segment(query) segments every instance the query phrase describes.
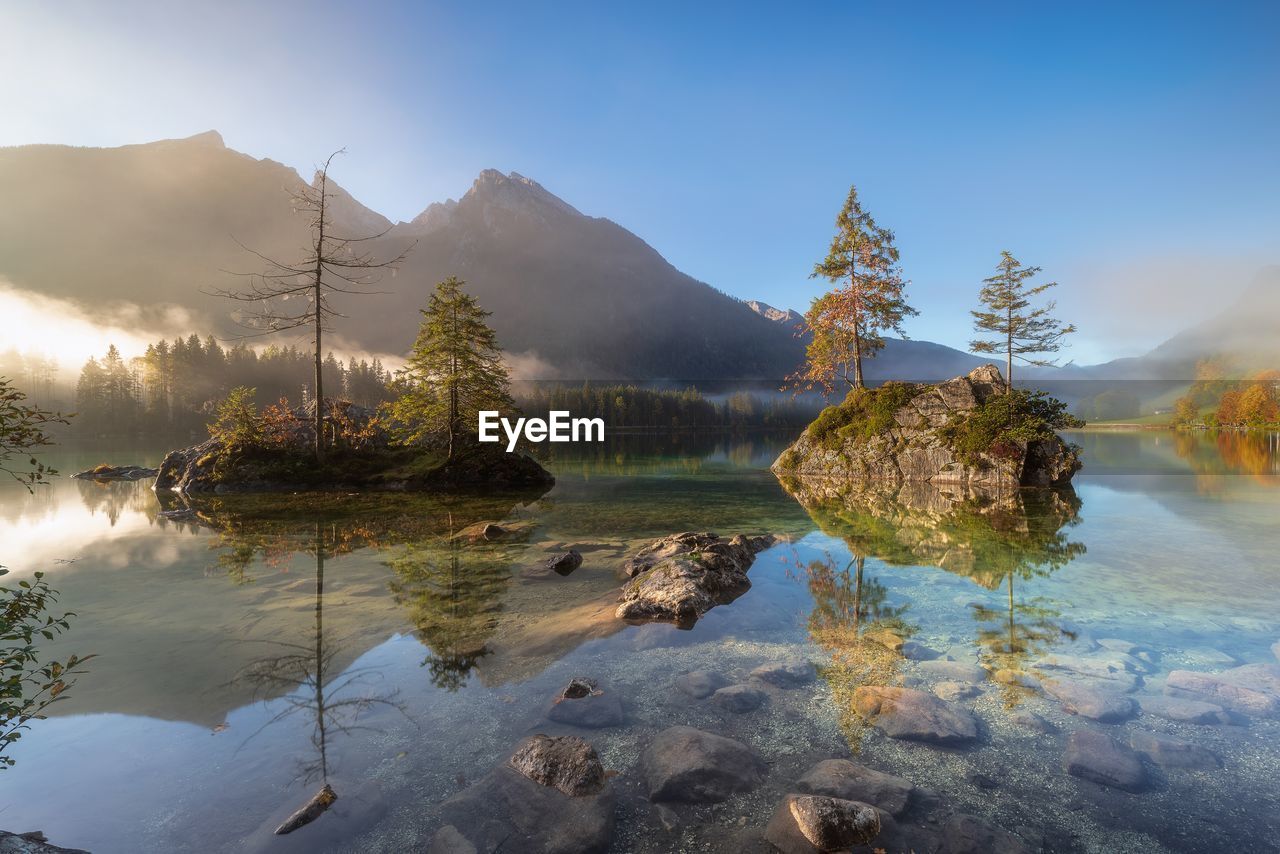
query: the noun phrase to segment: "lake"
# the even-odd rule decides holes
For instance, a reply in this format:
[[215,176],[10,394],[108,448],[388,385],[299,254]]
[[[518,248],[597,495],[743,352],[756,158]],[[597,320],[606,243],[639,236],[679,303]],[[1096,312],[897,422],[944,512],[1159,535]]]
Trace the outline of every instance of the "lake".
[[[580,734],[596,747],[618,796],[613,851],[767,851],[759,833],[792,784],[820,759],[849,758],[915,785],[897,819],[899,839],[936,848],[957,813],[1018,834],[1033,851],[1280,851],[1280,720],[1228,710],[1204,724],[1154,714],[1172,672],[1214,673],[1275,660],[1280,633],[1280,467],[1277,437],[1085,431],[1070,436],[1085,452],[1073,495],[1022,497],[979,509],[922,491],[828,503],[796,500],[767,470],[789,436],[611,436],[605,446],[558,447],[546,463],[558,480],[548,493],[479,499],[352,495],[214,500],[187,517],[165,518],[148,482],[100,484],[63,478],[31,495],[12,485],[0,486],[0,560],[15,579],[43,570],[73,616],[69,633],[40,647],[46,657],[97,654],[66,697],[10,751],[17,765],[0,773],[0,828],[44,831],[54,844],[106,852],[422,850],[441,824],[440,804],[482,778],[529,733]],[[622,560],[667,533],[704,531],[778,534],[783,540],[755,557],[749,591],[686,628],[614,620]],[[638,758],[659,731],[678,723],[728,736],[752,746],[769,765],[765,783],[716,805],[649,804]],[[852,714],[850,696],[860,684],[899,684],[945,693],[978,720],[978,739],[959,749],[890,738]],[[759,664],[798,655],[818,665],[819,679],[795,689],[764,685],[765,704],[739,714],[673,687],[683,673],[707,669],[739,683]],[[1101,731],[1122,744],[1151,745],[1151,735],[1192,745],[1142,757],[1142,782],[1133,793],[1065,773],[1063,755],[1074,731]],[[1069,713],[1061,698],[1017,680],[1051,672],[1107,680],[1133,709],[1112,724]],[[547,719],[555,695],[580,675],[622,701],[617,724],[589,729]],[[65,474],[100,462],[156,464],[164,449],[58,451],[45,458]],[[327,813],[286,837],[272,831],[326,782],[339,796]],[[585,561],[567,577],[543,570],[542,561],[571,546]],[[475,536],[484,522],[500,523],[504,537]]]

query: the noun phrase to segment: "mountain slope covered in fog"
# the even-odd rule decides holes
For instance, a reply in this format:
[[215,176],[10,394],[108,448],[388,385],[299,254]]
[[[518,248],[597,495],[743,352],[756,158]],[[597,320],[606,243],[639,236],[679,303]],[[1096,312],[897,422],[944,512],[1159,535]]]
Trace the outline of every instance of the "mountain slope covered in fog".
[[[430,204],[410,222],[393,224],[337,187],[333,197],[335,231],[354,237],[390,230],[366,247],[386,259],[413,245],[406,262],[376,287],[383,295],[339,299],[338,335],[346,344],[374,352],[404,353],[413,340],[422,306],[436,281],[457,274],[492,315],[502,345],[529,378],[701,381],[750,379],[773,385],[798,365],[804,350],[792,327],[756,312],[751,306],[679,271],[640,238],[608,219],[586,216],[527,177],[486,169],[460,199]],[[0,276],[22,289],[76,302],[117,321],[122,317],[144,330],[171,327],[174,307],[184,309],[198,329],[234,335],[233,305],[206,292],[238,283],[228,272],[255,272],[263,266],[245,247],[285,261],[296,257],[307,239],[305,218],[291,209],[291,194],[304,180],[295,170],[268,159],[258,160],[225,147],[219,134],[209,132],[192,138],[105,149],[47,145],[0,149]],[[868,370],[868,378],[936,379],[968,370],[978,359],[942,345],[892,339]]]

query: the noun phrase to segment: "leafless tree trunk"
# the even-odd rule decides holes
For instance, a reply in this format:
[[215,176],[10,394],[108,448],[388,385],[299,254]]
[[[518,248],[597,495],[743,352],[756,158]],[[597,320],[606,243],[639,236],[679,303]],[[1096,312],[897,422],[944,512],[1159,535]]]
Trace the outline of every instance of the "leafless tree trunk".
[[[331,294],[378,294],[365,288],[377,282],[384,271],[393,269],[406,257],[409,248],[387,261],[377,261],[358,244],[382,237],[387,231],[360,237],[343,237],[332,233],[329,208],[328,173],[332,160],[344,150],[338,150],[328,157],[311,185],[303,187],[293,199],[294,211],[310,214],[312,238],[305,256],[295,262],[281,262],[240,244],[266,264],[262,272],[232,274],[249,278],[250,285],[243,289],[219,289],[211,292],[249,306],[239,313],[238,322],[250,331],[244,337],[267,335],[308,327],[313,330],[314,362],[314,453],[318,463],[323,461],[326,444],[324,425],[325,403],[323,380],[323,333],[330,330],[333,318],[344,317],[329,304]],[[309,298],[306,309],[293,311],[283,304],[293,296]]]

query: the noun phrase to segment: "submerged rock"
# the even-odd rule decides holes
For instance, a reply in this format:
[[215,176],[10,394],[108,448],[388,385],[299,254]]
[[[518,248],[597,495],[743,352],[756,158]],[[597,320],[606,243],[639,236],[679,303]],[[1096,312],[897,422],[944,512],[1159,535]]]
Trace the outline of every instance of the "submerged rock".
[[1021,710],[1011,714],[1008,719],[1010,723],[1037,733],[1046,734],[1056,731],[1056,728],[1041,716],[1028,710]]
[[570,575],[582,565],[583,559],[578,551],[570,549],[570,550],[553,555],[537,564],[522,571],[522,577],[540,580],[552,579],[556,577],[566,577]]
[[[599,762],[590,746],[578,739],[571,741],[537,736],[547,741],[533,744],[527,739],[508,760],[470,787],[441,804],[441,819],[447,825],[435,834],[428,851],[465,852],[464,843],[479,851],[515,850],[556,854],[599,854],[610,848],[615,824],[615,792],[601,771],[601,786],[595,789],[591,783]],[[568,795],[559,787],[594,789],[586,794]],[[548,782],[538,782],[528,772]]]
[[1105,723],[1118,723],[1129,719],[1137,713],[1137,704],[1132,698],[1085,682],[1068,679],[1046,679],[1042,684],[1043,690],[1061,703],[1065,711]]
[[795,688],[812,683],[816,678],[816,669],[812,663],[801,657],[763,663],[751,671],[750,678],[784,689]]
[[724,687],[714,692],[711,696],[711,702],[728,711],[739,714],[752,711],[764,704],[768,695],[763,691],[746,683]]
[[548,719],[555,722],[583,728],[597,729],[622,725],[626,720],[620,697],[616,692],[604,690],[595,680],[575,676],[554,698],[547,712]]
[[741,742],[685,726],[674,726],[660,732],[642,755],[641,764],[650,800],[707,803],[723,801],[734,793],[753,789],[763,781],[767,773],[767,764],[753,749]]
[[977,721],[967,710],[929,694],[915,689],[880,686],[860,686],[855,690],[853,704],[858,715],[892,738],[910,740],[945,746],[958,746],[973,741],[977,736]]
[[1107,682],[1109,690],[1132,691],[1137,687],[1138,662],[1125,655],[1118,654],[1106,657],[1050,654],[1033,663],[1032,667],[1055,678],[1090,680]]
[[21,833],[12,833],[0,830],[0,854],[89,854],[86,850],[65,848],[49,844],[47,839],[41,831],[33,831]]
[[1204,747],[1176,738],[1138,730],[1131,735],[1130,744],[1135,751],[1145,756],[1157,765],[1167,768],[1182,768],[1196,770],[1209,770],[1221,767],[1221,762],[1216,754]]
[[808,770],[796,783],[796,791],[807,794],[815,794],[870,804],[896,816],[900,815],[906,810],[915,787],[909,780],[872,769],[849,760],[839,759],[822,760]]
[[765,831],[765,839],[784,854],[808,854],[812,852],[845,851],[856,846],[866,844],[877,838],[881,831],[880,815],[875,808],[864,803],[818,795],[788,794],[775,811]]
[[957,814],[950,817],[942,829],[942,845],[937,854],[1031,854],[1032,848],[1021,838],[1014,834],[994,826],[974,816],[966,814]]
[[972,698],[981,694],[981,690],[977,685],[967,682],[956,682],[948,681],[935,684],[932,688],[933,693],[942,700],[953,702]]
[[452,825],[445,825],[436,832],[429,841],[426,854],[478,854],[476,847]]
[[891,420],[867,436],[868,417],[849,402],[827,409],[771,467],[778,476],[825,478],[847,481],[927,482],[979,488],[1015,488],[1019,486],[1066,486],[1081,466],[1078,450],[1055,435],[1029,442],[1009,440],[969,458],[953,448],[946,429],[973,416],[1005,387],[1003,378],[995,365],[986,365],[937,385],[890,384],[861,394],[874,396],[874,406],[894,406]]
[[588,742],[576,736],[563,736],[555,737],[539,734],[526,739],[509,759],[510,766],[536,783],[555,788],[567,795],[575,796],[596,794],[605,787],[605,774],[596,751]]
[[565,552],[553,556],[544,561],[547,568],[559,575],[566,576],[570,574],[581,566],[583,561],[582,555],[578,551],[571,549]]
[[1218,673],[1209,673],[1181,670],[1172,671],[1166,680],[1164,692],[1171,697],[1197,700],[1220,705],[1227,709],[1258,717],[1280,718],[1280,664],[1249,664]]
[[953,682],[980,683],[987,679],[987,671],[976,665],[958,661],[940,660],[922,661],[917,665],[919,672],[925,675],[937,677],[943,680]]
[[1164,696],[1143,696],[1139,701],[1142,713],[1154,715],[1173,721],[1205,725],[1212,725],[1232,723],[1231,715],[1220,705],[1203,701]]
[[1103,785],[1132,792],[1139,792],[1145,784],[1145,773],[1140,760],[1134,751],[1107,735],[1093,730],[1077,730],[1070,735],[1064,759],[1065,770],[1071,775]]
[[702,670],[695,670],[681,676],[675,682],[675,687],[683,693],[694,699],[703,699],[713,694],[718,690],[730,684],[728,679],[721,674],[714,672]]
[[774,538],[769,535],[754,537],[737,536],[727,541],[712,533],[682,533],[658,540],[640,551],[627,563],[635,577],[624,586],[616,614],[619,618],[632,620],[651,619],[691,623],[715,606],[730,601],[750,588],[747,574],[756,554],[773,544]]

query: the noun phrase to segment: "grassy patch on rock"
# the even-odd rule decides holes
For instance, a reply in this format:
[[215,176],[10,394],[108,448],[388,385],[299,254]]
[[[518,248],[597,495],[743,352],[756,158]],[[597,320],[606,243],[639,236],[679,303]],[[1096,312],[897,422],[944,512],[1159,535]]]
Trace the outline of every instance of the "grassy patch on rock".
[[921,392],[923,387],[912,383],[889,382],[875,389],[853,389],[842,403],[825,408],[808,428],[808,434],[815,443],[829,450],[838,449],[847,439],[854,438],[865,440],[888,431],[895,425],[894,413]]
[[1057,430],[1084,426],[1084,422],[1069,413],[1066,404],[1042,392],[1014,389],[1011,393],[994,395],[971,411],[954,414],[949,423],[940,429],[941,436],[961,460],[970,465],[980,464],[984,456],[1019,460],[1027,443],[1055,438]]

